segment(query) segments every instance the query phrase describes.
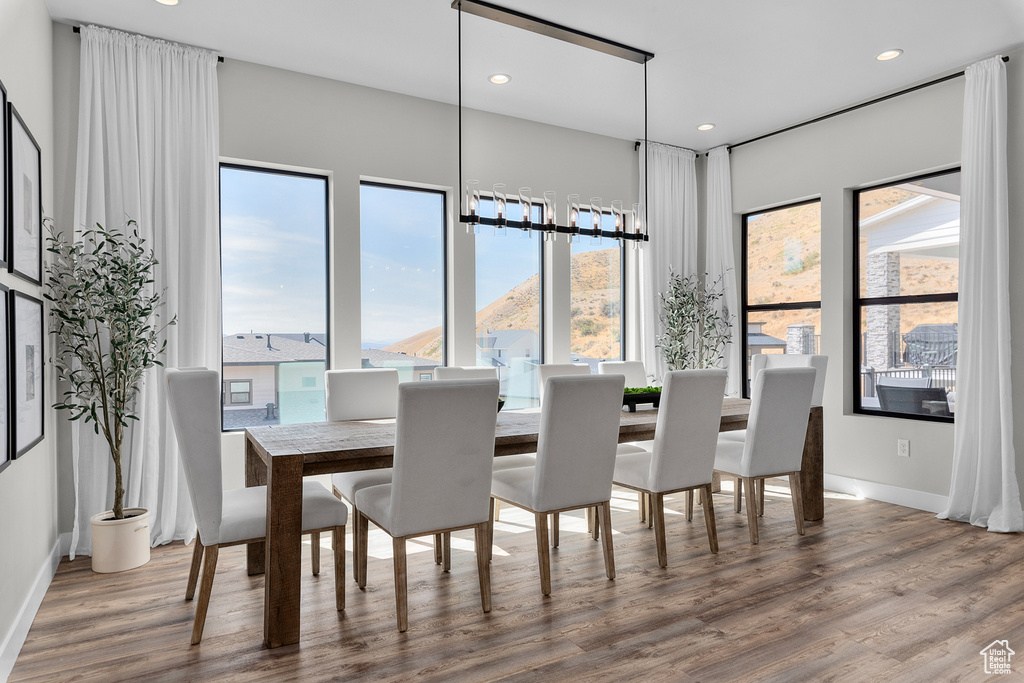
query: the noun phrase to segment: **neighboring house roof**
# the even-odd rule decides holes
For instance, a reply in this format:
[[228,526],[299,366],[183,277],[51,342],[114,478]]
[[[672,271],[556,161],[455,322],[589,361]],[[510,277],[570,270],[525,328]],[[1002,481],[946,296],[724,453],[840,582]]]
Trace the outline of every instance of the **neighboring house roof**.
[[317,342],[307,343],[288,338],[292,335],[274,334],[250,333],[226,335],[223,338],[223,364],[238,365],[277,364],[289,362],[316,361],[324,362],[326,358],[326,348]]
[[364,368],[368,365],[372,367],[393,367],[398,364],[409,365],[416,367],[433,367],[441,365],[440,362],[405,354],[386,351],[379,349],[362,349],[361,354]]
[[748,346],[757,346],[761,347],[770,346],[786,346],[786,341],[774,337],[763,333],[748,333],[747,338]]
[[952,248],[959,244],[960,226],[960,206],[958,198],[942,193],[934,195],[922,194],[892,207],[861,221],[861,232],[869,234],[868,245],[869,253],[888,252],[923,252]]
[[326,334],[322,333],[272,333],[272,335],[275,339],[278,337],[284,337],[296,341],[303,342],[307,342],[307,334],[308,336],[308,341],[312,343],[317,343],[326,346]]

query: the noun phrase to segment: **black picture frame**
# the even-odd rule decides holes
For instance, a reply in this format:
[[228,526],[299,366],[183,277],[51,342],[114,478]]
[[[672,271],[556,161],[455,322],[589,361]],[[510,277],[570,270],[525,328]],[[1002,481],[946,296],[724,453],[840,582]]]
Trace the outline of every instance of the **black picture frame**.
[[43,301],[22,292],[13,290],[10,299],[10,364],[9,368],[10,440],[13,460],[19,458],[42,440],[44,435],[45,407]]
[[38,143],[13,104],[8,102],[7,106],[8,116],[7,145],[8,159],[7,186],[8,190],[7,231],[8,268],[10,272],[36,285],[42,285],[42,215],[41,192],[41,151]]
[[10,433],[10,385],[9,380],[10,356],[9,352],[10,344],[10,320],[9,291],[7,287],[0,285],[0,345],[2,349],[0,367],[0,473],[13,461]]
[[10,158],[9,151],[9,122],[7,90],[0,80],[0,266],[7,266],[7,260],[8,184]]

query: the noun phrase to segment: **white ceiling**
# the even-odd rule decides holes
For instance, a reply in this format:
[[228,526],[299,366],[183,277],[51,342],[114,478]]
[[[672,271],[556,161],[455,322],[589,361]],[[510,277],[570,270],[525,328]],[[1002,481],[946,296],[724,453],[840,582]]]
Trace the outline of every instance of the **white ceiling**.
[[[657,55],[649,64],[649,138],[700,150],[745,139],[951,72],[1024,43],[1024,0],[582,0],[495,0],[498,4],[648,51]],[[449,0],[182,0],[173,8],[150,0],[46,0],[52,17],[60,22],[96,24],[213,49],[226,58],[243,60],[450,103],[457,102],[457,14]],[[643,137],[643,66],[470,15],[463,14],[463,101],[466,106],[626,139]],[[486,77],[493,72],[510,72],[513,81],[504,87],[490,84]],[[888,63],[873,57],[888,48],[903,48],[904,55]],[[695,126],[707,121],[718,125],[712,132],[698,132]]]

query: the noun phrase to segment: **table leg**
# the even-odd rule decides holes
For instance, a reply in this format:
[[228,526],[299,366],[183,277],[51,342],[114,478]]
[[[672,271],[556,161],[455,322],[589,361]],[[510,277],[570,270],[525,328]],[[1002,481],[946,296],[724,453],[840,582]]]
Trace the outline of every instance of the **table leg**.
[[300,630],[301,526],[303,454],[274,455],[267,470],[267,531],[266,535],[267,557],[265,577],[264,645],[269,648],[298,643]]
[[[246,437],[245,474],[245,487],[252,487],[265,485],[267,481],[267,467],[258,455],[252,443]],[[247,572],[250,576],[264,573],[265,545],[263,541],[247,544]]]
[[824,516],[823,451],[823,411],[821,406],[815,406],[811,408],[805,440],[800,477],[801,483],[804,519],[810,521],[822,520]]

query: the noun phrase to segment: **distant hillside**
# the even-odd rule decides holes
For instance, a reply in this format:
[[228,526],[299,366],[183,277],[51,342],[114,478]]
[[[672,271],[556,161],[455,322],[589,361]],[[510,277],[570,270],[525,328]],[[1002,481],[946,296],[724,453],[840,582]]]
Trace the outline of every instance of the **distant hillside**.
[[[573,296],[571,312],[573,348],[584,356],[607,357],[618,356],[619,338],[617,320],[619,313],[618,302],[611,306],[605,304],[608,296],[617,296],[619,285],[619,270],[614,268],[614,281],[607,281],[608,261],[615,250],[611,249],[574,255],[571,272]],[[479,310],[476,319],[477,330],[538,329],[540,307],[539,276],[534,275]],[[441,328],[432,328],[388,346],[383,350],[402,353],[441,361]]]

